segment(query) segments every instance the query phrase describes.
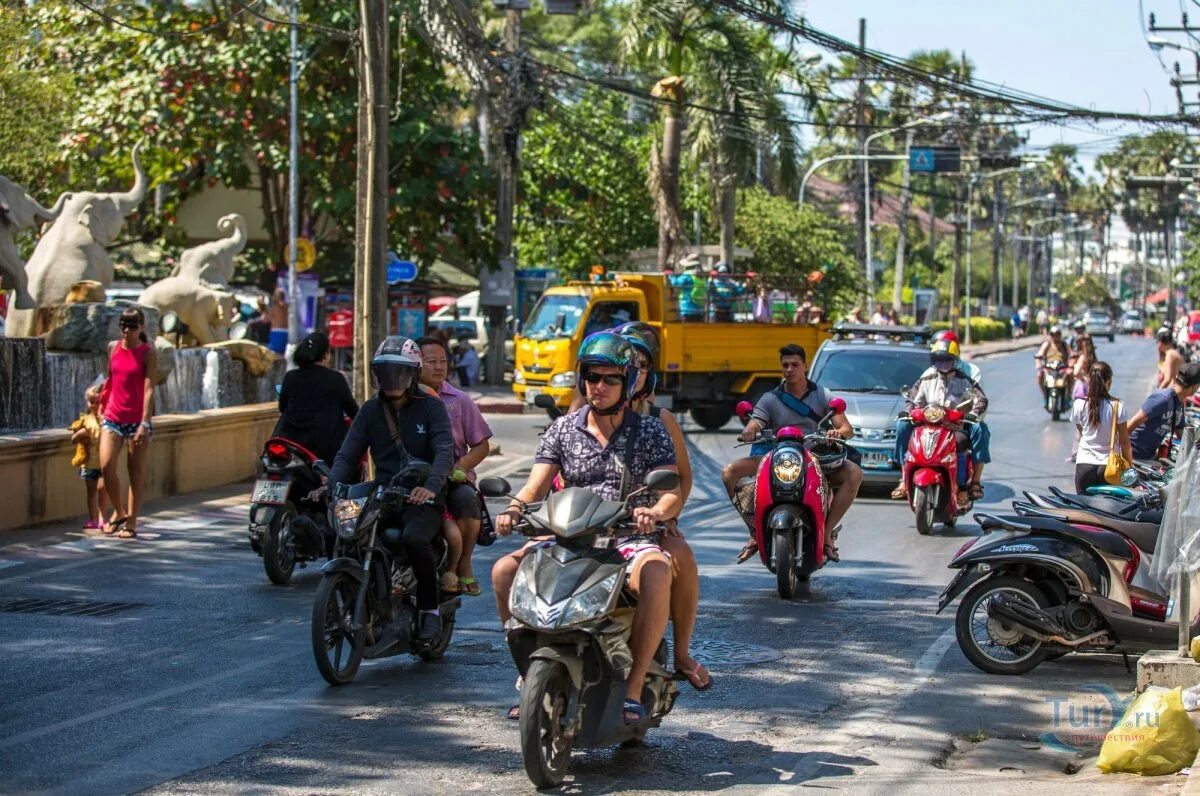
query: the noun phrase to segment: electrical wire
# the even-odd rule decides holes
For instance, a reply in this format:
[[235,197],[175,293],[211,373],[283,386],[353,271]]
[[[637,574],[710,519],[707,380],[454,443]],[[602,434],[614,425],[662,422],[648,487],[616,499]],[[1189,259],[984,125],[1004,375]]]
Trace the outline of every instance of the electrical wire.
[[150,29],[137,26],[122,20],[82,0],[70,0],[75,4],[114,25],[138,33],[164,38],[185,38],[203,35],[215,29],[222,27],[235,20],[244,13],[251,12],[250,6],[261,4],[265,0],[254,0],[249,4],[244,4],[228,18],[214,22],[194,30]]

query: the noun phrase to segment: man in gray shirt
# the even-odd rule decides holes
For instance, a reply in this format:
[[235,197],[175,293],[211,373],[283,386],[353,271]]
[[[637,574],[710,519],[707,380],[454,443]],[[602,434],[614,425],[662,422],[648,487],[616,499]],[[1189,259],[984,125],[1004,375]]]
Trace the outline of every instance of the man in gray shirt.
[[[780,359],[783,376],[781,386],[760,398],[741,437],[744,442],[754,441],[763,429],[776,430],[785,426],[798,426],[806,435],[817,432],[817,421],[828,413],[831,396],[824,388],[808,380],[806,355],[801,345],[789,344],[780,349]],[[858,465],[848,459],[839,467],[826,473],[833,495],[826,519],[827,536],[826,555],[834,561],[838,560],[835,529],[850,507],[861,485],[862,473]],[[732,501],[738,480],[755,474],[763,456],[771,449],[769,445],[751,447],[751,456],[732,462],[723,469],[723,482]],[[836,414],[831,420],[827,435],[845,440],[853,437],[853,429],[844,414]],[[739,564],[757,552],[757,543],[752,538],[738,557]],[[811,415],[787,405],[797,401],[811,410]],[[785,399],[784,392],[791,398]]]

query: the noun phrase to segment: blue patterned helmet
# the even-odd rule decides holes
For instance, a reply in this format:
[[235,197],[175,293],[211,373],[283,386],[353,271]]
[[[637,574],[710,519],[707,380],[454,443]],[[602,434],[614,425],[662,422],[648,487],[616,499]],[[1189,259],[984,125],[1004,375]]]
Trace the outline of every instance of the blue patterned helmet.
[[579,350],[577,368],[577,386],[581,394],[586,395],[585,377],[591,366],[606,366],[622,368],[625,383],[622,397],[624,401],[631,400],[638,372],[634,356],[634,348],[626,338],[611,331],[600,331],[592,334],[585,338]]

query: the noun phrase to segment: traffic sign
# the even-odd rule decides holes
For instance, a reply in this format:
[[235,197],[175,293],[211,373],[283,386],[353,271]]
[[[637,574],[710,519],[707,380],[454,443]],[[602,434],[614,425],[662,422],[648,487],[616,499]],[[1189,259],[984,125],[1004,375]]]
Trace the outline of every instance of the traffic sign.
[[934,171],[935,161],[933,147],[910,148],[909,159],[909,167],[912,172],[926,172],[931,173]]
[[961,170],[961,155],[959,147],[914,147],[909,150],[909,167],[911,172],[926,173],[942,173],[957,172]]
[[300,237],[296,241],[296,267],[297,271],[306,271],[312,267],[315,262],[315,248],[313,244],[309,239]]
[[389,251],[387,255],[386,278],[389,284],[400,282],[411,282],[416,279],[418,272],[415,262],[400,259],[394,251]]

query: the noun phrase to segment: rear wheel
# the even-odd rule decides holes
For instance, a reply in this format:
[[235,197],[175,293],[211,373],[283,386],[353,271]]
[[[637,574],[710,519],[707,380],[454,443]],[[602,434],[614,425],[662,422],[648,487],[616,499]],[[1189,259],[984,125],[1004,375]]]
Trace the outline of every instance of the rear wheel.
[[324,679],[332,685],[343,685],[352,681],[363,659],[365,635],[363,628],[353,631],[353,613],[359,585],[356,580],[342,571],[324,576],[315,596],[311,624],[311,632],[313,651],[317,667]]
[[794,538],[792,530],[776,530],[774,538],[775,571],[777,576],[777,590],[780,597],[784,599],[792,599],[796,593],[798,581],[795,557]]
[[262,542],[264,568],[270,581],[277,585],[286,585],[290,580],[296,566],[295,551],[295,543],[292,533],[292,523],[297,515],[296,507],[290,502],[278,508],[267,529]]
[[690,415],[694,422],[707,431],[717,431],[726,425],[733,416],[733,412],[729,407],[715,405],[693,407],[690,411]]
[[1026,581],[1015,576],[1003,575],[984,580],[972,587],[961,600],[956,616],[956,634],[959,646],[970,662],[981,670],[990,674],[1019,675],[1031,671],[1047,658],[1049,653],[1042,642],[1029,636],[1019,629],[989,616],[988,611],[991,602],[1001,595],[1044,609],[1049,604],[1042,591]]
[[570,695],[570,680],[565,667],[556,661],[537,659],[531,662],[523,683],[520,702],[520,730],[523,764],[530,781],[538,789],[558,786],[564,780],[568,767],[574,739],[567,736],[566,713]]
[[935,521],[934,518],[936,507],[930,487],[914,487],[913,502],[913,508],[917,530],[920,535],[931,535]]
[[1055,392],[1051,397],[1051,407],[1052,421],[1058,422],[1061,418],[1062,410],[1061,404],[1062,402],[1060,393]]

